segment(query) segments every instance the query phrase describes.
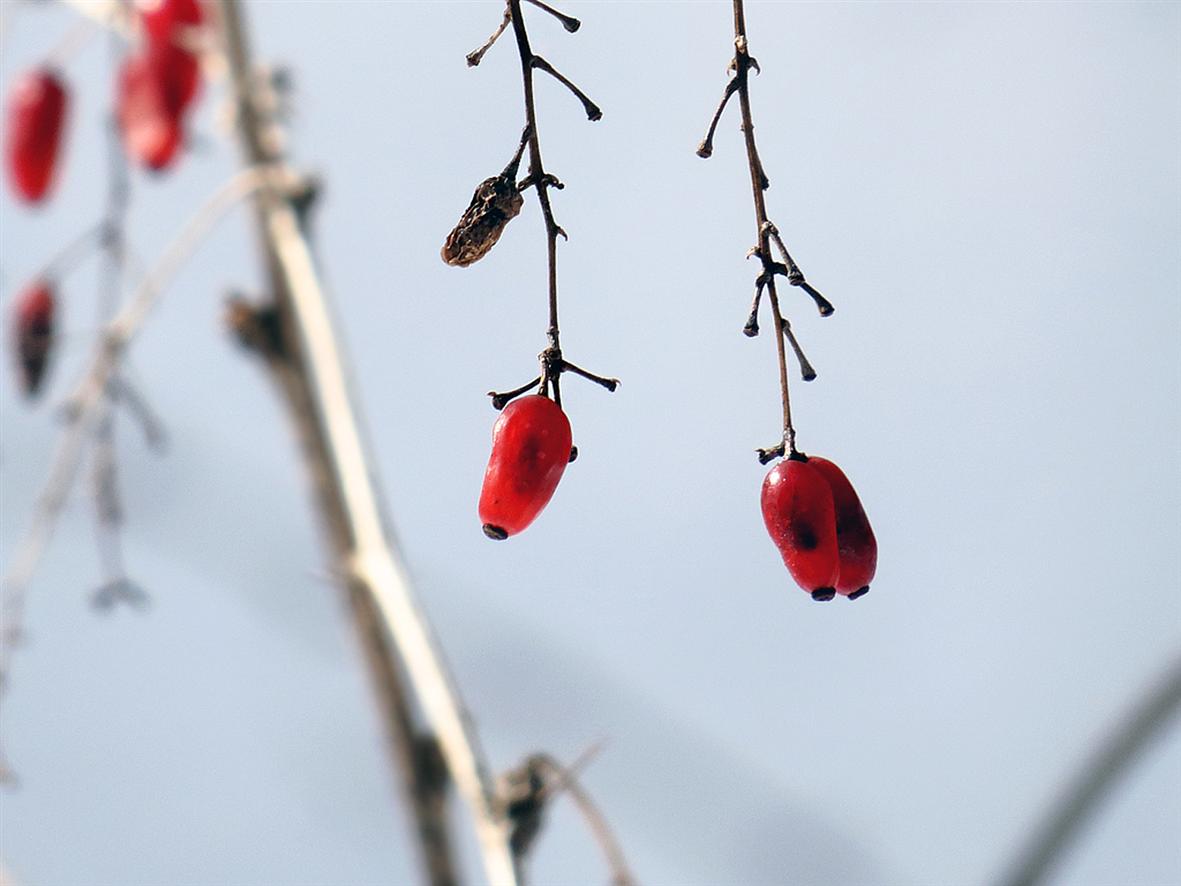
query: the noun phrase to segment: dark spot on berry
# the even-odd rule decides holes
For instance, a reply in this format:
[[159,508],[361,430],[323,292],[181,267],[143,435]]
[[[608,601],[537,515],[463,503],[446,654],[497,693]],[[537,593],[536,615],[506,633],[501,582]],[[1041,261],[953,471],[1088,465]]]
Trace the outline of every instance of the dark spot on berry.
[[835,596],[836,592],[834,588],[819,588],[811,592],[812,600],[820,602],[824,602],[832,600]]
[[813,527],[805,523],[797,523],[793,528],[796,547],[802,550],[814,550],[818,545],[818,539]]
[[508,538],[508,533],[503,529],[497,526],[490,524],[484,524],[482,528],[486,536],[494,540],[504,540]]
[[865,595],[869,592],[869,585],[862,587],[846,596],[850,600],[854,600]]

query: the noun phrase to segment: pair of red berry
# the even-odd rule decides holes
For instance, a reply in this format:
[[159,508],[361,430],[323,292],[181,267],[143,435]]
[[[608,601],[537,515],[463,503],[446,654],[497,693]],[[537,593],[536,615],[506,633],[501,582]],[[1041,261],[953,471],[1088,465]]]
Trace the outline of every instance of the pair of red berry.
[[145,44],[139,52],[128,56],[120,70],[117,87],[116,112],[126,149],[130,155],[149,169],[162,171],[173,162],[183,141],[185,113],[197,96],[200,85],[199,58],[183,45],[185,33],[203,24],[204,16],[197,0],[160,0],[149,4],[141,4],[140,15],[146,37]]
[[761,501],[765,524],[789,571],[798,584],[818,601],[831,600],[837,593],[854,600],[867,592],[876,570],[877,554],[876,539],[854,488],[840,468],[826,459],[794,452],[769,471],[763,483]]

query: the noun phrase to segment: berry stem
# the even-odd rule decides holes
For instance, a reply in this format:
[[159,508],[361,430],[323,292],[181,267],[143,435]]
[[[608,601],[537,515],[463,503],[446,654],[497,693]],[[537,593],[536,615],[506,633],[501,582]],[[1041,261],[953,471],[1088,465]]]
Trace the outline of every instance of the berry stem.
[[[555,220],[550,195],[550,188],[562,189],[563,185],[557,178],[545,170],[541,152],[534,92],[534,71],[539,70],[549,74],[569,89],[581,102],[589,120],[599,120],[602,111],[577,86],[532,50],[522,12],[522,0],[507,0],[506,21],[511,23],[518,50],[522,74],[525,114],[525,130],[522,140],[522,149],[527,146],[529,155],[528,174],[518,187],[523,190],[531,186],[535,191],[543,214],[547,244],[547,270],[548,322],[546,332],[547,347],[539,356],[541,371],[539,380],[503,394],[492,393],[493,405],[500,409],[514,397],[539,383],[541,393],[561,405],[560,375],[566,371],[571,371],[612,391],[619,385],[617,380],[594,375],[565,361],[561,348],[558,298],[557,237],[567,238],[566,233]],[[560,20],[568,32],[578,30],[578,21],[534,0],[527,0]],[[473,54],[478,59],[491,42]],[[493,41],[505,26],[493,34]]]
[[[716,128],[731,98],[738,95],[758,232],[757,244],[749,254],[759,258],[762,268],[756,279],[756,291],[743,332],[749,337],[758,336],[758,313],[765,290],[774,323],[780,385],[783,431],[781,444],[758,450],[760,462],[765,463],[773,458],[796,453],[796,434],[792,418],[787,368],[787,345],[791,347],[800,364],[802,377],[807,382],[817,377],[782,314],[775,277],[783,276],[790,285],[800,287],[812,298],[821,316],[830,316],[835,308],[808,282],[789,253],[776,227],[768,218],[764,194],[770,185],[759,155],[755,138],[749,90],[749,70],[760,71],[758,63],[749,53],[743,0],[733,0],[735,55],[730,65],[732,75],[696,153],[703,158],[711,157]],[[774,261],[772,246],[782,255],[783,262]]]
[[[760,160],[755,139],[748,82],[750,68],[758,64],[749,56],[743,0],[733,0],[736,54],[733,62],[735,87],[738,94],[758,231],[758,255],[766,268],[771,256],[770,231],[774,229],[768,218],[763,190],[769,185]],[[781,395],[784,447],[788,454],[796,452],[795,433],[792,417],[784,335],[775,335]],[[784,321],[780,309],[774,273],[766,273],[766,292],[776,330],[784,329]]]

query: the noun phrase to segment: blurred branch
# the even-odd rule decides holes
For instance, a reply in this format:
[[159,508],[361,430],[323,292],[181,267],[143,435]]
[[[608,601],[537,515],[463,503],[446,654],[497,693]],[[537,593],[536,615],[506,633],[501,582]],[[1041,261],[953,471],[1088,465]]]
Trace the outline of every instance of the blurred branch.
[[[431,882],[441,884],[458,880],[452,857],[444,801],[447,776],[454,782],[473,819],[486,875],[492,886],[514,886],[519,878],[509,846],[507,823],[472,727],[426,619],[413,596],[410,582],[388,529],[347,378],[343,356],[307,238],[305,189],[282,186],[293,179],[282,160],[276,122],[263,110],[267,103],[251,61],[239,1],[220,0],[219,5],[236,111],[236,125],[247,163],[279,172],[255,196],[256,215],[274,302],[259,310],[278,331],[276,348],[259,351],[287,402],[315,487],[317,508],[348,593],[358,631],[385,716],[385,723],[417,823],[424,864]],[[416,701],[434,735],[415,730],[409,704]]]
[[1008,873],[998,881],[998,886],[1033,886],[1046,880],[1048,874],[1060,860],[1086,822],[1097,810],[1155,737],[1168,725],[1181,706],[1181,657],[1169,662],[1164,674],[1158,677],[1075,775],[1019,855]]
[[605,817],[581,783],[576,774],[599,748],[595,745],[569,766],[564,766],[549,754],[535,754],[531,760],[549,772],[544,791],[545,798],[549,799],[564,790],[569,793],[600,848],[611,871],[611,886],[635,886],[636,881],[629,868],[623,851]]
[[266,175],[252,168],[238,173],[218,189],[188,221],[126,305],[104,331],[87,372],[67,404],[67,426],[62,433],[52,461],[49,476],[35,506],[28,530],[18,543],[10,566],[0,581],[0,696],[6,688],[13,649],[21,637],[26,589],[50,539],[73,484],[88,441],[107,416],[111,401],[107,393],[115,377],[123,354],[140,329],[168,283],[220,218],[262,184]]

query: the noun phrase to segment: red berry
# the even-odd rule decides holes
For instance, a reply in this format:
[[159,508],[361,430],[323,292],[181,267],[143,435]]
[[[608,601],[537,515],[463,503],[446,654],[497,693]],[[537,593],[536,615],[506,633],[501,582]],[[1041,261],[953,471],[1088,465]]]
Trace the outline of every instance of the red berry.
[[41,385],[52,346],[54,336],[55,300],[51,286],[45,282],[38,282],[23,292],[16,301],[12,328],[14,350],[18,359],[19,380],[24,393],[31,397],[37,393]]
[[126,149],[131,156],[153,170],[162,170],[172,162],[182,141],[181,119],[183,86],[176,77],[176,69],[169,68],[165,54],[149,50],[147,53],[128,57],[120,70],[117,100],[117,114]]
[[18,196],[30,203],[40,202],[48,193],[58,166],[58,158],[68,102],[68,94],[62,81],[56,73],[48,69],[40,69],[26,74],[16,82],[8,99],[6,157],[10,181]]
[[174,41],[180,28],[199,26],[203,21],[204,17],[200,4],[195,0],[136,0],[145,31],[150,42],[160,44]]
[[839,551],[839,576],[835,587],[837,592],[853,599],[867,593],[876,570],[877,554],[876,539],[858,496],[852,485],[840,468],[828,460],[813,456],[807,461],[824,477],[830,487],[834,501],[837,542]]
[[526,529],[550,500],[570,459],[572,438],[569,421],[559,406],[547,397],[532,394],[515,400],[505,407],[493,429],[492,450],[485,474],[479,504],[479,515],[485,534],[494,539],[504,539]]
[[817,600],[832,600],[839,572],[839,563],[833,495],[823,475],[807,461],[797,458],[789,458],[775,465],[766,476],[762,488],[761,503],[765,524],[788,569],[797,583]]

